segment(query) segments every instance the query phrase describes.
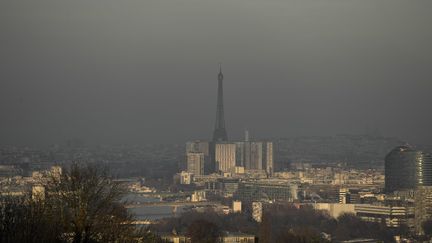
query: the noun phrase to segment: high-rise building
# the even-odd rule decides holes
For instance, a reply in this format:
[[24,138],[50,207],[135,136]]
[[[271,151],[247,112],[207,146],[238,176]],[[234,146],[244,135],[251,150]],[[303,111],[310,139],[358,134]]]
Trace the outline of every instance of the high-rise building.
[[262,142],[250,142],[250,154],[249,169],[254,170],[260,170],[264,169],[262,168],[263,162],[262,164],[263,158],[262,154],[263,150]]
[[242,166],[247,170],[261,170],[262,168],[263,155],[262,142],[241,141],[243,142],[236,142],[237,148],[237,165]]
[[227,132],[225,126],[224,112],[223,95],[223,79],[224,77],[222,73],[221,65],[219,64],[218,85],[217,102],[217,106],[216,117],[215,126],[213,134],[213,142],[220,142],[227,141],[228,139]]
[[186,143],[186,154],[192,152],[199,152],[204,154],[204,156],[209,156],[209,142],[207,141],[195,140],[197,141],[191,141]]
[[241,142],[236,142],[237,148],[237,165],[244,167],[246,171],[265,171],[269,175],[273,175],[273,143],[266,141],[243,141]]
[[263,156],[262,154],[263,160],[263,168],[269,176],[273,175],[274,170],[273,153],[273,142],[266,141],[268,142],[263,142]]
[[186,166],[188,163],[188,159],[187,154],[190,153],[203,153],[204,155],[204,165],[203,163],[204,169],[204,173],[202,174],[208,174],[214,171],[214,166],[211,166],[210,161],[210,143],[207,141],[195,140],[197,141],[191,141],[186,143]]
[[245,157],[247,154],[245,150],[246,149],[245,142],[235,142],[236,146],[236,165],[245,168],[245,162],[246,158]]
[[236,165],[236,144],[234,143],[216,143],[215,146],[215,159],[216,171],[228,172],[232,172],[233,169]]
[[419,186],[432,186],[432,157],[424,152],[416,150],[409,146],[399,146],[392,150],[385,158],[385,189],[386,193],[392,193],[396,191],[401,191],[414,190]]
[[204,153],[198,152],[190,152],[188,153],[187,154],[187,172],[192,173],[195,175],[203,175],[204,173],[204,164],[205,160]]

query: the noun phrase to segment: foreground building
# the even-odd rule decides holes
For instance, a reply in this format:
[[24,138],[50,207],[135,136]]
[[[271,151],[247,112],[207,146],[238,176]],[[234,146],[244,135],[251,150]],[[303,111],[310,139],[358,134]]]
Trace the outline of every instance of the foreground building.
[[432,186],[432,158],[430,155],[418,150],[416,150],[409,146],[405,145],[394,148],[385,158],[385,193],[392,193],[399,191],[415,190],[419,186]]
[[336,218],[344,214],[354,214],[362,219],[362,220],[370,222],[385,223],[387,227],[393,228],[397,228],[403,225],[409,226],[407,227],[413,230],[414,226],[414,215],[415,211],[413,205],[397,205],[369,204],[351,204],[329,203],[317,203],[312,205],[316,210],[323,210],[328,212],[331,217]]
[[410,206],[401,206],[383,205],[361,204],[355,204],[355,212],[358,217],[365,221],[373,222],[384,223],[391,228],[396,228],[405,225],[412,229],[414,226],[414,207]]
[[431,220],[432,218],[432,186],[421,186],[416,190],[415,195],[415,230],[417,234],[422,235],[424,234],[423,230],[422,225],[426,220]]

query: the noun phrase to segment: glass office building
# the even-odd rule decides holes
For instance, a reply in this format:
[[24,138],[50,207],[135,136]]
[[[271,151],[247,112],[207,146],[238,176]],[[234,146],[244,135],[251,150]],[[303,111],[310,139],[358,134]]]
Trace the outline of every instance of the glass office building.
[[418,150],[416,150],[409,146],[400,146],[393,149],[385,158],[385,189],[386,193],[391,193],[397,191],[413,190],[420,186],[432,186],[432,157],[428,154]]

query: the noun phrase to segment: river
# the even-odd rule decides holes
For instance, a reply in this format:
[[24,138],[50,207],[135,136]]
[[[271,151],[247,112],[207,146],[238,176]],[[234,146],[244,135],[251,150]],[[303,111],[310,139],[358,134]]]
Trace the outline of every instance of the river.
[[[143,205],[143,206],[131,208],[127,209],[135,216],[136,220],[156,220],[169,217],[173,217],[177,216],[182,212],[184,207],[179,206],[174,213],[173,207],[169,206],[147,206]],[[141,203],[146,202],[157,202],[161,200],[158,198],[146,197],[140,194],[133,193],[129,193],[124,199],[131,203],[135,203],[137,202]]]

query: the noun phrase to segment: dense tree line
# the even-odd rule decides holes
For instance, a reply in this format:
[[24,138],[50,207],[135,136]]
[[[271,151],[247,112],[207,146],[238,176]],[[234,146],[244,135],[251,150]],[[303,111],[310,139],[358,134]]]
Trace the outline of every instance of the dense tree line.
[[[372,238],[382,240],[386,242],[393,242],[393,233],[384,224],[368,222],[363,221],[359,218],[352,214],[344,214],[335,219],[331,217],[325,212],[315,210],[311,207],[302,207],[298,208],[291,205],[281,204],[275,204],[268,207],[264,213],[261,228],[270,227],[269,231],[261,231],[260,238],[271,238],[267,241],[264,240],[260,242],[290,242],[284,238],[292,235],[309,239],[312,242],[319,238],[323,233],[331,235],[333,240],[339,241],[360,238]],[[266,226],[266,224],[271,224],[271,226]]]
[[190,225],[194,226],[194,222],[200,221],[202,222],[204,221],[212,223],[216,228],[217,226],[219,232],[225,231],[238,232],[248,233],[255,234],[259,224],[254,221],[248,216],[244,214],[233,214],[225,215],[218,213],[211,209],[209,209],[204,212],[200,213],[196,212],[187,212],[183,213],[180,217],[168,218],[161,220],[158,224],[153,226],[152,230],[159,232],[172,232],[172,230],[179,232],[185,233],[192,230],[190,230]]
[[[385,242],[394,242],[393,238],[394,232],[387,228],[384,224],[367,222],[363,221],[354,215],[350,214],[343,214],[339,218],[335,219],[331,217],[325,212],[315,210],[311,207],[302,207],[298,208],[287,204],[274,204],[266,207],[263,214],[262,223],[257,223],[248,214],[231,214],[227,215],[219,214],[211,210],[202,213],[192,212],[185,213],[181,217],[162,220],[158,225],[154,226],[153,230],[161,232],[170,232],[174,229],[178,232],[182,232],[187,234],[191,237],[198,235],[207,239],[213,239],[215,232],[219,232],[219,237],[224,231],[250,233],[257,236],[260,243],[305,242],[322,242],[339,241],[360,238],[372,238],[381,240]],[[208,240],[205,242],[215,242]]]

